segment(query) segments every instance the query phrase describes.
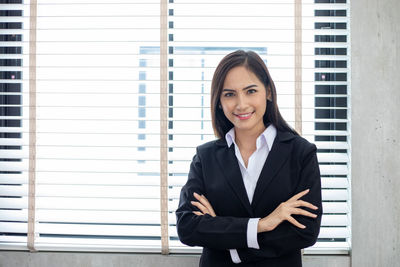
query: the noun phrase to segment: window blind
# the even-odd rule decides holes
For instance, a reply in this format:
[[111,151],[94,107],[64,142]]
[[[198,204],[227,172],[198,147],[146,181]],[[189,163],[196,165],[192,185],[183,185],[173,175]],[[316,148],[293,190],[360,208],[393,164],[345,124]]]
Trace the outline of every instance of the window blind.
[[[320,53],[318,51],[344,49],[348,49],[348,4],[344,1],[300,1],[302,13],[301,28],[296,30],[295,19],[295,1],[214,1],[206,2],[191,0],[172,0],[169,6],[169,119],[169,166],[170,202],[171,214],[178,205],[180,189],[186,181],[190,162],[197,145],[214,139],[211,123],[210,104],[210,91],[212,75],[218,62],[228,53],[238,49],[253,50],[260,54],[266,63],[274,80],[278,95],[278,103],[281,113],[292,127],[296,127],[296,118],[303,118],[300,122],[303,137],[317,145],[321,172],[323,204],[324,212],[320,234],[317,243],[311,248],[306,249],[304,253],[347,253],[350,244],[349,197],[349,138],[347,110],[348,97],[347,90],[343,90],[339,93],[335,88],[348,88],[348,54],[328,53]],[[186,247],[177,238],[175,217],[171,216],[170,227],[170,252],[192,252],[200,249]],[[299,81],[295,79],[296,31],[300,29],[301,39],[301,75]],[[295,85],[298,81],[302,86],[300,106],[296,101]],[[300,108],[300,116],[295,111]],[[334,42],[335,38],[343,40]]]
[[[37,63],[36,196],[35,249],[40,250],[96,250],[119,251],[160,251],[160,244],[159,145],[159,26],[160,22],[159,1],[120,1],[116,3],[108,1],[43,1],[37,3]],[[11,191],[2,190],[3,194],[14,194],[25,200],[28,193],[26,182]],[[19,164],[9,171],[26,171],[28,166]],[[29,79],[26,75],[22,81],[25,85]],[[26,162],[26,155],[17,155]],[[17,205],[13,198],[6,201]],[[26,233],[26,224],[20,231]],[[28,108],[25,101],[21,108]],[[14,162],[5,163],[10,167]],[[28,56],[28,51],[24,51],[24,55]]]
[[27,103],[27,95],[29,84],[23,82],[28,79],[29,53],[29,33],[27,29],[29,25],[29,8],[20,1],[2,0],[0,4],[0,107],[0,233],[0,248],[5,249],[26,249],[27,245],[28,219],[28,198],[25,192],[28,182],[27,170],[28,162],[28,150],[29,138],[25,134],[30,127],[27,120],[29,113],[25,103]]
[[313,83],[314,97],[314,129],[310,132],[317,146],[321,172],[324,202],[326,207],[319,241],[315,247],[320,248],[322,252],[333,248],[344,253],[350,249],[351,242],[350,237],[351,218],[350,213],[350,118],[349,114],[350,108],[350,73],[349,69],[350,63],[349,57],[350,53],[349,13],[349,5],[346,0],[315,0],[313,9],[308,11],[309,16],[314,15],[314,20],[310,26],[314,28],[314,60]]
[[116,2],[93,0],[89,1],[38,1],[38,94],[37,205],[37,231],[39,236],[35,243],[37,249],[131,251],[160,251],[161,244],[160,240],[159,147],[159,26],[160,22],[159,1],[120,1]]
[[[168,252],[163,246],[169,247],[169,252],[195,252],[201,249],[185,247],[177,238],[174,212],[177,207],[180,189],[186,181],[190,163],[197,145],[214,139],[209,108],[211,79],[214,69],[223,56],[236,49],[255,50],[265,61],[277,86],[279,107],[283,116],[294,127],[300,123],[303,136],[317,145],[322,179],[324,212],[321,231],[317,244],[305,253],[348,253],[350,242],[349,198],[350,150],[349,91],[349,4],[342,0],[303,0],[301,25],[301,122],[296,111],[296,75],[295,0],[211,1],[169,0],[167,10],[160,13],[160,1],[123,0],[115,2],[105,0],[57,1],[39,0],[37,5],[36,78],[36,180],[34,244],[36,250],[54,250]],[[1,8],[1,32],[1,81],[0,174],[0,249],[27,249],[29,142],[29,1],[3,0]],[[168,233],[161,234],[160,174],[168,171]],[[160,26],[161,15],[167,15],[167,69],[160,65]],[[160,74],[166,70],[167,86],[167,114],[161,119]],[[167,134],[167,155],[160,156],[160,147],[165,129]],[[9,28],[16,22],[21,22],[21,28]],[[169,233],[168,244],[160,239]],[[166,159],[167,168],[160,167]]]

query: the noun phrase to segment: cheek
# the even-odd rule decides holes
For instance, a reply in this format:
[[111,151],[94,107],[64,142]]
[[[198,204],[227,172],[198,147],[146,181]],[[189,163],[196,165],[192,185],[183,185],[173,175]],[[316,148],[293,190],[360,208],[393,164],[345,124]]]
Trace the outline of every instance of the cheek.
[[231,116],[231,112],[229,110],[226,106],[223,106],[223,112],[225,116],[225,117],[229,118]]
[[260,102],[258,110],[260,111],[260,116],[264,116],[264,115],[267,111],[266,112],[267,108],[267,103],[264,103]]
[[220,101],[222,108],[223,111],[225,115],[227,115],[231,113],[232,105],[229,101]]

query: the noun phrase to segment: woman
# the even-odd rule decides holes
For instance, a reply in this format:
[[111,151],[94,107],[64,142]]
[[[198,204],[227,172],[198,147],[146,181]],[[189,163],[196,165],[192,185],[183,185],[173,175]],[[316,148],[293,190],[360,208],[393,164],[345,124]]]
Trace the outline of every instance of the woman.
[[213,76],[211,92],[211,109],[214,132],[219,139],[199,146],[191,164],[187,182],[181,192],[179,207],[176,212],[178,237],[186,245],[204,247],[199,266],[288,266],[292,267],[301,266],[301,249],[312,245],[316,242],[320,226],[322,210],[320,176],[316,153],[316,147],[298,135],[285,121],[278,110],[275,86],[263,61],[256,53],[239,50],[225,56],[218,66]]

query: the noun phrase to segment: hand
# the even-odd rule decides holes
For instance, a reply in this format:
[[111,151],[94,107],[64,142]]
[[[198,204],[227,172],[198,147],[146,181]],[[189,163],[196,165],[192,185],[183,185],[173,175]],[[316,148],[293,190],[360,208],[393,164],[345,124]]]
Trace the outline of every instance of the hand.
[[305,229],[306,227],[293,218],[291,215],[301,215],[309,217],[316,218],[316,215],[298,207],[306,207],[315,210],[319,208],[309,203],[299,199],[308,193],[310,189],[307,189],[295,195],[291,198],[285,202],[281,203],[272,213],[265,217],[259,220],[258,227],[258,233],[261,232],[271,231],[275,229],[279,224],[286,220],[298,228]]
[[201,211],[193,211],[194,214],[201,216],[207,214],[212,215],[210,216],[215,217],[216,215],[210,203],[204,195],[200,195],[196,193],[193,193],[194,197],[200,202],[195,201],[191,201],[191,204],[198,208]]

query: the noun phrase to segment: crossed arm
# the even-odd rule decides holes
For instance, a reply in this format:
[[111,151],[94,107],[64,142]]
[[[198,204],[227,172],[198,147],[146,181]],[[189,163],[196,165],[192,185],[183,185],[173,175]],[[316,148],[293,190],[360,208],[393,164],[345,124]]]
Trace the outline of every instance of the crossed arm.
[[[316,219],[318,216],[301,208],[306,207],[313,210],[317,210],[318,207],[299,199],[309,192],[309,188],[303,191],[295,195],[287,201],[282,203],[271,213],[258,221],[257,229],[257,233],[260,233],[272,231],[283,222],[286,221],[290,223],[294,226],[300,229],[305,229],[306,226],[297,221],[292,215],[298,215],[305,216]],[[194,211],[192,212],[198,216],[204,216],[206,213],[213,217],[217,216],[211,204],[205,196],[194,193],[194,197],[199,201],[191,201],[191,204],[197,207],[201,211]],[[262,257],[262,251],[255,249],[242,249],[232,253],[236,253],[240,260],[238,262],[243,262],[246,258],[246,261],[254,261]]]
[[200,159],[195,157],[192,162],[191,171],[187,185],[182,189],[181,200],[181,205],[177,211],[178,223],[178,231],[181,241],[189,245],[195,245],[218,249],[236,249],[242,262],[255,261],[271,257],[277,257],[294,250],[310,246],[314,244],[318,236],[322,212],[321,199],[321,189],[318,165],[315,150],[311,150],[306,155],[300,177],[303,181],[299,184],[297,192],[301,191],[276,207],[274,211],[259,220],[257,228],[257,240],[261,249],[255,249],[247,247],[247,225],[249,218],[217,216],[212,205],[204,194],[204,186],[201,178],[202,172]]
[[[281,203],[272,213],[265,217],[260,219],[258,225],[257,229],[257,233],[267,232],[273,230],[280,224],[285,220],[297,227],[305,230],[306,226],[298,222],[292,215],[300,215],[307,216],[313,218],[317,218],[317,215],[302,209],[302,207],[307,207],[314,210],[319,208],[308,202],[299,199],[308,193],[310,189],[307,189],[295,195],[285,202]],[[213,217],[217,217],[211,204],[204,195],[200,195],[194,192],[194,197],[199,201],[191,201],[191,204],[197,207],[201,211],[193,211],[194,214],[201,216],[208,214]]]

